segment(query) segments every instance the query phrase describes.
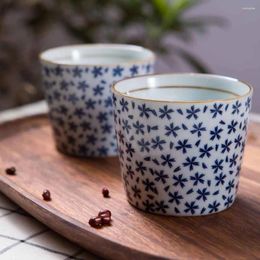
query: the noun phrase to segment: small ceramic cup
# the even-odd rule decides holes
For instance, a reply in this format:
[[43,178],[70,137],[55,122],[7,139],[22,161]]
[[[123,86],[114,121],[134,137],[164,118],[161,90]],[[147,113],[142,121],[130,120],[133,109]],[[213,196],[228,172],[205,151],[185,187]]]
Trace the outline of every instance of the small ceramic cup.
[[55,48],[47,50],[40,55],[40,59],[42,64],[43,78],[43,83],[45,94],[49,107],[49,113],[58,150],[67,154],[79,156],[112,156],[117,154],[117,150],[115,134],[113,126],[113,112],[111,86],[114,82],[127,77],[152,73],[155,59],[154,54],[149,50],[138,46],[113,44],[90,44],[88,45],[75,45]]
[[233,203],[236,197],[248,123],[248,114],[251,105],[252,87],[236,79],[222,76],[202,74],[163,74],[157,75],[144,76],[123,80],[115,84],[112,89],[115,112],[115,119],[120,158],[122,177],[128,201],[138,208],[149,212],[168,215],[185,216],[205,215],[221,211],[230,207]]

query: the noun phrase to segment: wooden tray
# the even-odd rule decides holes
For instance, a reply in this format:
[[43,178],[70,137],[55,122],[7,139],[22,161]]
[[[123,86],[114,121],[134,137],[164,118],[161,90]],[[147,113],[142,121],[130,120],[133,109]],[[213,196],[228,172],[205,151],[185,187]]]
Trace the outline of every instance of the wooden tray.
[[[259,241],[260,237],[259,207],[260,187],[260,140],[256,134],[250,133],[246,152],[238,197],[232,208],[221,213],[203,217],[165,217],[144,213],[130,206],[126,200],[120,178],[118,162],[116,158],[98,159],[83,159],[68,157],[57,152],[54,146],[48,121],[45,116],[38,116],[12,122],[0,126],[0,190],[36,218],[59,233],[94,253],[100,256],[117,259],[171,258],[186,259],[213,259],[217,258],[234,259],[251,259],[260,257]],[[88,219],[104,208],[111,209],[113,216],[113,225],[98,230],[88,226]],[[41,199],[41,192],[48,187],[52,194],[52,202],[46,202]],[[18,171],[17,176],[6,176],[4,169],[14,165]],[[100,192],[103,186],[109,187],[111,194],[111,198],[105,200]],[[260,135],[260,125],[254,125],[250,128]]]

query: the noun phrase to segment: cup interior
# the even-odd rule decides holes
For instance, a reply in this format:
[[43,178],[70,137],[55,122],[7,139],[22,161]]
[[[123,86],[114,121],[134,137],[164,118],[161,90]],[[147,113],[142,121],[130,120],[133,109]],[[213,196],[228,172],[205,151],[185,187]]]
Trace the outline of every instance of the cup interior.
[[40,55],[40,59],[43,61],[58,64],[77,65],[101,65],[118,64],[131,62],[135,63],[142,62],[146,60],[153,60],[154,56],[153,52],[149,50],[139,46],[119,44],[86,44],[84,45],[76,45],[59,47],[47,50]]
[[236,79],[222,76],[207,74],[199,74],[186,73],[182,74],[167,74],[144,76],[123,80],[114,85],[113,91],[125,96],[147,100],[182,102],[194,102],[216,100],[223,100],[236,99],[250,93],[251,89],[250,86]]

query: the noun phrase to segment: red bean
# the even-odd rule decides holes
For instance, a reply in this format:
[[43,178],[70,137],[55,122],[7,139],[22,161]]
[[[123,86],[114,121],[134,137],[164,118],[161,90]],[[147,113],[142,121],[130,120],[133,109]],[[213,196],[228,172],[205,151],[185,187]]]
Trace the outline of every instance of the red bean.
[[103,197],[108,198],[109,198],[109,192],[108,188],[104,187],[102,190]]
[[51,194],[49,190],[44,190],[42,194],[43,199],[46,201],[50,201],[51,199]]

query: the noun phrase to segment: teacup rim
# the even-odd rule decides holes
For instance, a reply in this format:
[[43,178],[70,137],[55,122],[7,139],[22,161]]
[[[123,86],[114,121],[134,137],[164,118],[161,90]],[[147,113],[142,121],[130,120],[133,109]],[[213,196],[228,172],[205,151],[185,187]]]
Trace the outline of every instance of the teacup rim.
[[[189,72],[185,72],[183,73],[156,73],[143,75],[139,75],[134,77],[130,77],[119,80],[112,85],[111,89],[112,93],[120,95],[120,96],[134,100],[144,101],[149,102],[161,103],[180,104],[205,104],[219,102],[227,103],[245,98],[246,97],[252,95],[253,91],[253,89],[252,85],[244,81],[240,80],[239,79],[227,76],[215,74],[197,73]],[[229,80],[233,80],[242,83],[248,87],[249,91],[246,93],[237,97],[232,98],[220,99],[198,100],[187,100],[189,101],[181,100],[162,100],[146,98],[143,98],[131,96],[117,90],[116,87],[119,83],[133,79],[138,78],[147,78],[155,76],[176,76],[180,75],[187,76],[197,76],[204,77],[221,78]],[[183,87],[185,86],[181,86],[179,87]]]
[[[38,57],[41,62],[44,63],[63,66],[67,67],[84,66],[86,67],[97,66],[111,67],[119,65],[128,65],[130,66],[134,64],[140,64],[151,62],[155,62],[156,58],[156,54],[151,50],[145,47],[138,45],[131,44],[109,43],[91,43],[89,44],[78,44],[64,45],[51,48],[49,48],[39,53]],[[47,52],[61,49],[70,48],[82,48],[82,47],[113,48],[118,48],[132,50],[136,49],[137,50],[144,51],[148,53],[148,57],[141,59],[133,59],[130,61],[116,62],[112,64],[98,63],[93,64],[89,63],[71,64],[73,63],[65,62],[60,62],[54,61],[51,59],[44,58],[44,56]]]

